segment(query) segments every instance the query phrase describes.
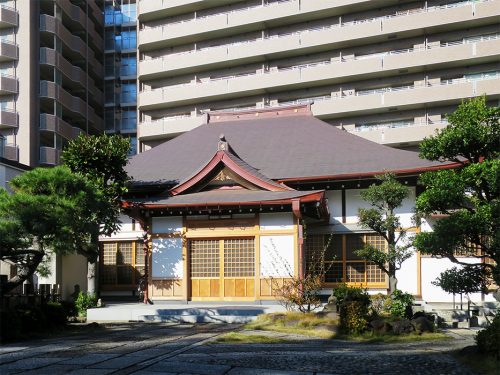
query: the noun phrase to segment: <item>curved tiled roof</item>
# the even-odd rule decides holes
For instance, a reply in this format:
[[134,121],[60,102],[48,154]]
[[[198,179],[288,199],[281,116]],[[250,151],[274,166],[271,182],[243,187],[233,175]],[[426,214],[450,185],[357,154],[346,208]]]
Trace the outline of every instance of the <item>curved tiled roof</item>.
[[217,149],[220,134],[224,134],[227,141],[238,157],[261,174],[273,180],[304,178],[346,176],[359,176],[388,171],[416,171],[439,166],[444,164],[421,159],[416,152],[395,149],[372,142],[339,129],[309,115],[301,115],[217,122],[206,124],[145,152],[132,157],[126,169],[135,184],[176,184],[187,179],[210,161]]

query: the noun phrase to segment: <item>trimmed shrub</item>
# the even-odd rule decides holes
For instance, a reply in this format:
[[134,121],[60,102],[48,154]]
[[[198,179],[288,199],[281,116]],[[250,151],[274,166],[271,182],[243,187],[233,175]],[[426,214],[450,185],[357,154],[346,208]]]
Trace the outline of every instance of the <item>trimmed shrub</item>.
[[498,312],[493,320],[489,326],[478,333],[475,339],[479,350],[482,353],[496,357],[497,360],[500,360],[500,312]]
[[80,292],[75,302],[75,307],[77,311],[78,315],[78,316],[85,317],[87,316],[87,309],[97,307],[97,297],[95,294],[91,293]]
[[341,301],[340,306],[340,330],[349,334],[358,334],[363,332],[367,328],[368,322],[368,315],[370,303],[370,297],[364,289],[360,288],[342,287]]

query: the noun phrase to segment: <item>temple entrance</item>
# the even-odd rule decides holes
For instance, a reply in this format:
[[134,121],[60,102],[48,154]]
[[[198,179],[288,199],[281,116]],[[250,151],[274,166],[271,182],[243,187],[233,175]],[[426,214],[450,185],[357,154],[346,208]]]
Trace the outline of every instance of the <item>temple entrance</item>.
[[255,300],[255,238],[226,238],[224,239],[194,239],[189,241],[190,267],[190,287],[192,300]]

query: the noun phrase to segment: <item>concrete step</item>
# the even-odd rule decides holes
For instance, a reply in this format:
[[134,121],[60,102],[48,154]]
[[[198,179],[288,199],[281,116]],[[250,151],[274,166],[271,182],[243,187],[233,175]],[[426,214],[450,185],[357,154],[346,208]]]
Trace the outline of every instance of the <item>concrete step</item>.
[[192,306],[184,304],[175,305],[169,304],[158,304],[150,305],[123,303],[124,304],[108,305],[102,308],[87,309],[87,322],[119,322],[134,321],[157,322],[174,322],[199,323],[203,322],[212,323],[245,323],[256,319],[258,315],[266,313],[279,312],[283,312],[284,308],[278,304],[270,305],[238,305],[234,304],[230,306],[226,305],[201,305]]

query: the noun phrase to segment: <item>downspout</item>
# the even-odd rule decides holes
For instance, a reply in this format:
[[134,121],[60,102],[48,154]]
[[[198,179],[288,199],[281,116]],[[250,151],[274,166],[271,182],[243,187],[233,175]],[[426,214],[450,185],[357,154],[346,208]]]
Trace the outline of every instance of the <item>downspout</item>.
[[299,258],[299,263],[298,268],[299,274],[299,278],[303,279],[305,275],[304,271],[303,258],[304,260],[303,251],[303,240],[304,242],[303,233],[303,226],[300,220],[302,217],[300,210],[300,198],[298,199],[292,199],[292,211],[298,220],[298,242],[299,250],[298,248]]

